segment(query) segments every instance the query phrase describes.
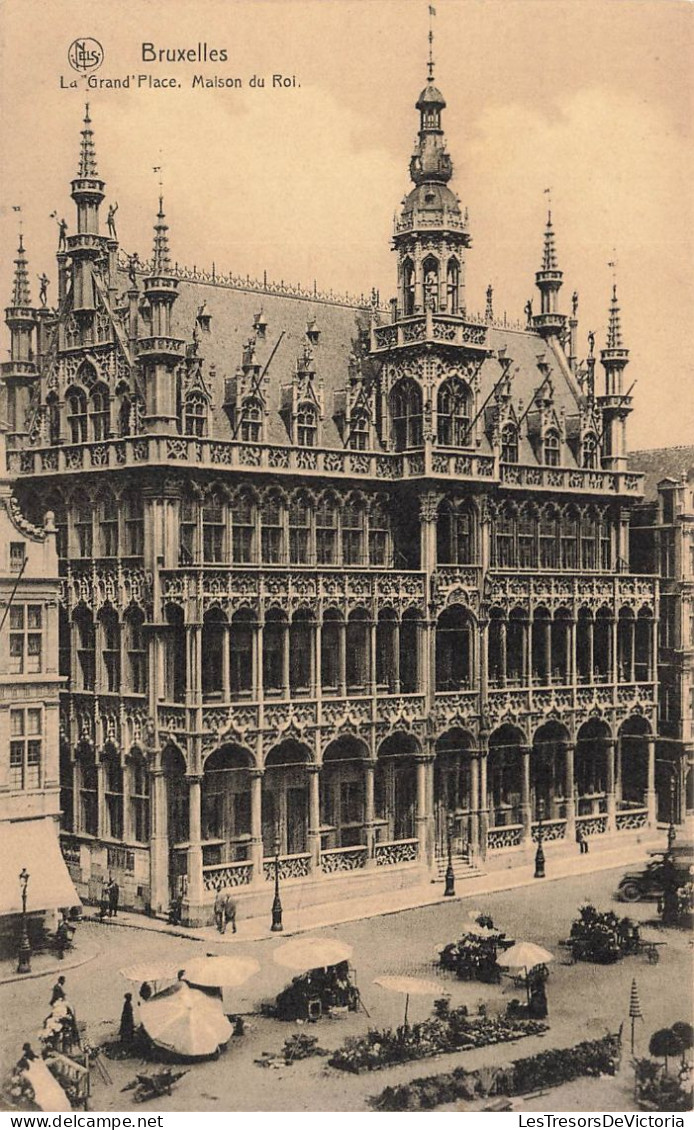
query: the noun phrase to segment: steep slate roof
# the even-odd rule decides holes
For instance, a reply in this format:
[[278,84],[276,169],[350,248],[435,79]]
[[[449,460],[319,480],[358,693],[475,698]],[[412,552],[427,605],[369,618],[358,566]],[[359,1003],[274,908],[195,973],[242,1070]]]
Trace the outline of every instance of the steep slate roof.
[[[313,319],[320,338],[311,346],[317,382],[322,382],[324,411],[319,446],[341,449],[344,443],[333,416],[336,392],[347,388],[351,352],[359,352],[360,331],[368,333],[371,310],[304,298],[210,284],[203,281],[181,280],[172,318],[172,333],[189,341],[201,303],[211,317],[210,332],[200,333],[200,354],[203,358],[203,377],[215,403],[211,431],[217,438],[232,438],[232,429],[224,408],[224,380],[234,376],[242,361],[244,344],[255,335],[254,319],[261,310],[267,326],[264,339],[256,337],[255,355],[262,371],[283,331],[284,333],[268,370],[264,394],[269,413],[267,423],[267,443],[285,444],[291,441],[280,413],[281,387],[290,383],[295,373],[297,359],[306,343],[307,323]],[[510,361],[511,399],[519,417],[530,407],[532,399],[543,380],[537,357],[543,355],[550,368],[555,412],[576,415],[580,391],[563,358],[557,358],[548,344],[535,332],[490,326],[487,341],[494,353],[504,348]],[[495,355],[484,360],[480,375],[479,407],[488,399],[503,370]],[[521,463],[536,461],[523,427],[519,452]],[[561,464],[571,466],[575,460],[566,444]],[[485,435],[480,420],[481,451],[490,450]]]
[[682,445],[662,448],[629,452],[629,468],[645,474],[644,488],[645,502],[656,500],[658,483],[665,479],[671,479],[677,481],[694,473],[694,446]]

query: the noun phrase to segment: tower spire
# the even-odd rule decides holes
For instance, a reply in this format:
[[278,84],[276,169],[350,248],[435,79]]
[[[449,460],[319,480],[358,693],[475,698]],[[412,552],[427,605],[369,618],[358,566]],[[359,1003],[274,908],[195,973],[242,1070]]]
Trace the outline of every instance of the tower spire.
[[159,210],[157,214],[157,221],[154,227],[155,233],[153,251],[153,274],[159,276],[166,275],[171,267],[168,240],[168,226],[165,222],[165,215],[163,209],[163,195],[159,194]]
[[632,396],[623,393],[623,373],[629,361],[629,350],[623,346],[620,312],[615,274],[616,264],[613,260],[609,265],[613,272],[612,294],[609,308],[606,346],[599,354],[605,373],[605,394],[597,400],[603,415],[603,464],[613,470],[626,470],[626,422],[632,410]]
[[78,178],[94,178],[98,176],[94,136],[91,127],[91,120],[89,114],[89,103],[85,103],[84,127],[81,133],[80,153]]
[[541,295],[541,304],[540,313],[531,319],[532,326],[544,336],[562,336],[565,327],[566,316],[558,312],[558,294],[563,284],[563,272],[559,269],[556,249],[554,228],[552,218],[551,191],[548,187],[544,191],[548,198],[548,210],[543,242],[541,269],[535,273],[536,285]]
[[23,234],[20,230],[19,237],[19,243],[15,265],[12,300],[13,307],[20,308],[31,308],[31,303],[28,267],[23,240]]
[[435,8],[429,4],[429,21],[428,44],[428,82],[431,84],[434,80],[434,70],[433,47],[434,36],[433,31],[433,18],[436,14]]

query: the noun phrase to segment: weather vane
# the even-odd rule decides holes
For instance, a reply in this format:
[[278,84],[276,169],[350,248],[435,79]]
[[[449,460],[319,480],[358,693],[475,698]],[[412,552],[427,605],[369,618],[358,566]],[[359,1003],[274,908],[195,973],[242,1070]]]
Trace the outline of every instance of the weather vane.
[[428,77],[429,81],[433,81],[434,75],[433,46],[433,18],[436,14],[436,9],[430,4],[428,8],[429,16],[429,29],[428,36],[429,46],[428,69]]

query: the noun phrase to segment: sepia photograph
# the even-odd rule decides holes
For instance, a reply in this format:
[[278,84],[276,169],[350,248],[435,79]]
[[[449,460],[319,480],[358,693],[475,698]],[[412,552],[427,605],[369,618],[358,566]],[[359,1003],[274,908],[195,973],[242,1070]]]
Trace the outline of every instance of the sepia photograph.
[[103,1112],[106,1125],[182,1127],[182,1113],[341,1112],[487,1113],[516,1126],[537,1112],[643,1112],[682,1128],[692,1107],[694,855],[694,157],[692,147],[694,6],[684,0],[135,0],[2,0],[0,33],[0,1124],[31,1127],[33,1113]]

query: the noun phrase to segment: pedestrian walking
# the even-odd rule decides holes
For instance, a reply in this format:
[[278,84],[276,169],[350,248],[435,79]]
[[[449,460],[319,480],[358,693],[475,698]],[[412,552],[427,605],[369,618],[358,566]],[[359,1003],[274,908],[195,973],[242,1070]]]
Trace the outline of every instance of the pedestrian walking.
[[109,893],[110,881],[102,885],[99,910],[99,920],[102,921],[108,916],[109,910]]
[[109,891],[108,895],[109,903],[109,917],[117,917],[119,898],[119,887],[116,881],[111,878],[109,885]]
[[132,1002],[132,993],[125,993],[120,1022],[120,1043],[126,1047],[131,1047],[134,1041],[135,1035],[135,1029],[134,1014]]
[[50,1007],[52,1008],[57,1002],[66,1000],[65,983],[65,976],[63,975],[58,977],[57,981],[52,990],[50,1001]]
[[580,854],[587,854],[589,850],[589,845],[585,837],[583,829],[579,824],[576,828],[575,838],[580,850]]

